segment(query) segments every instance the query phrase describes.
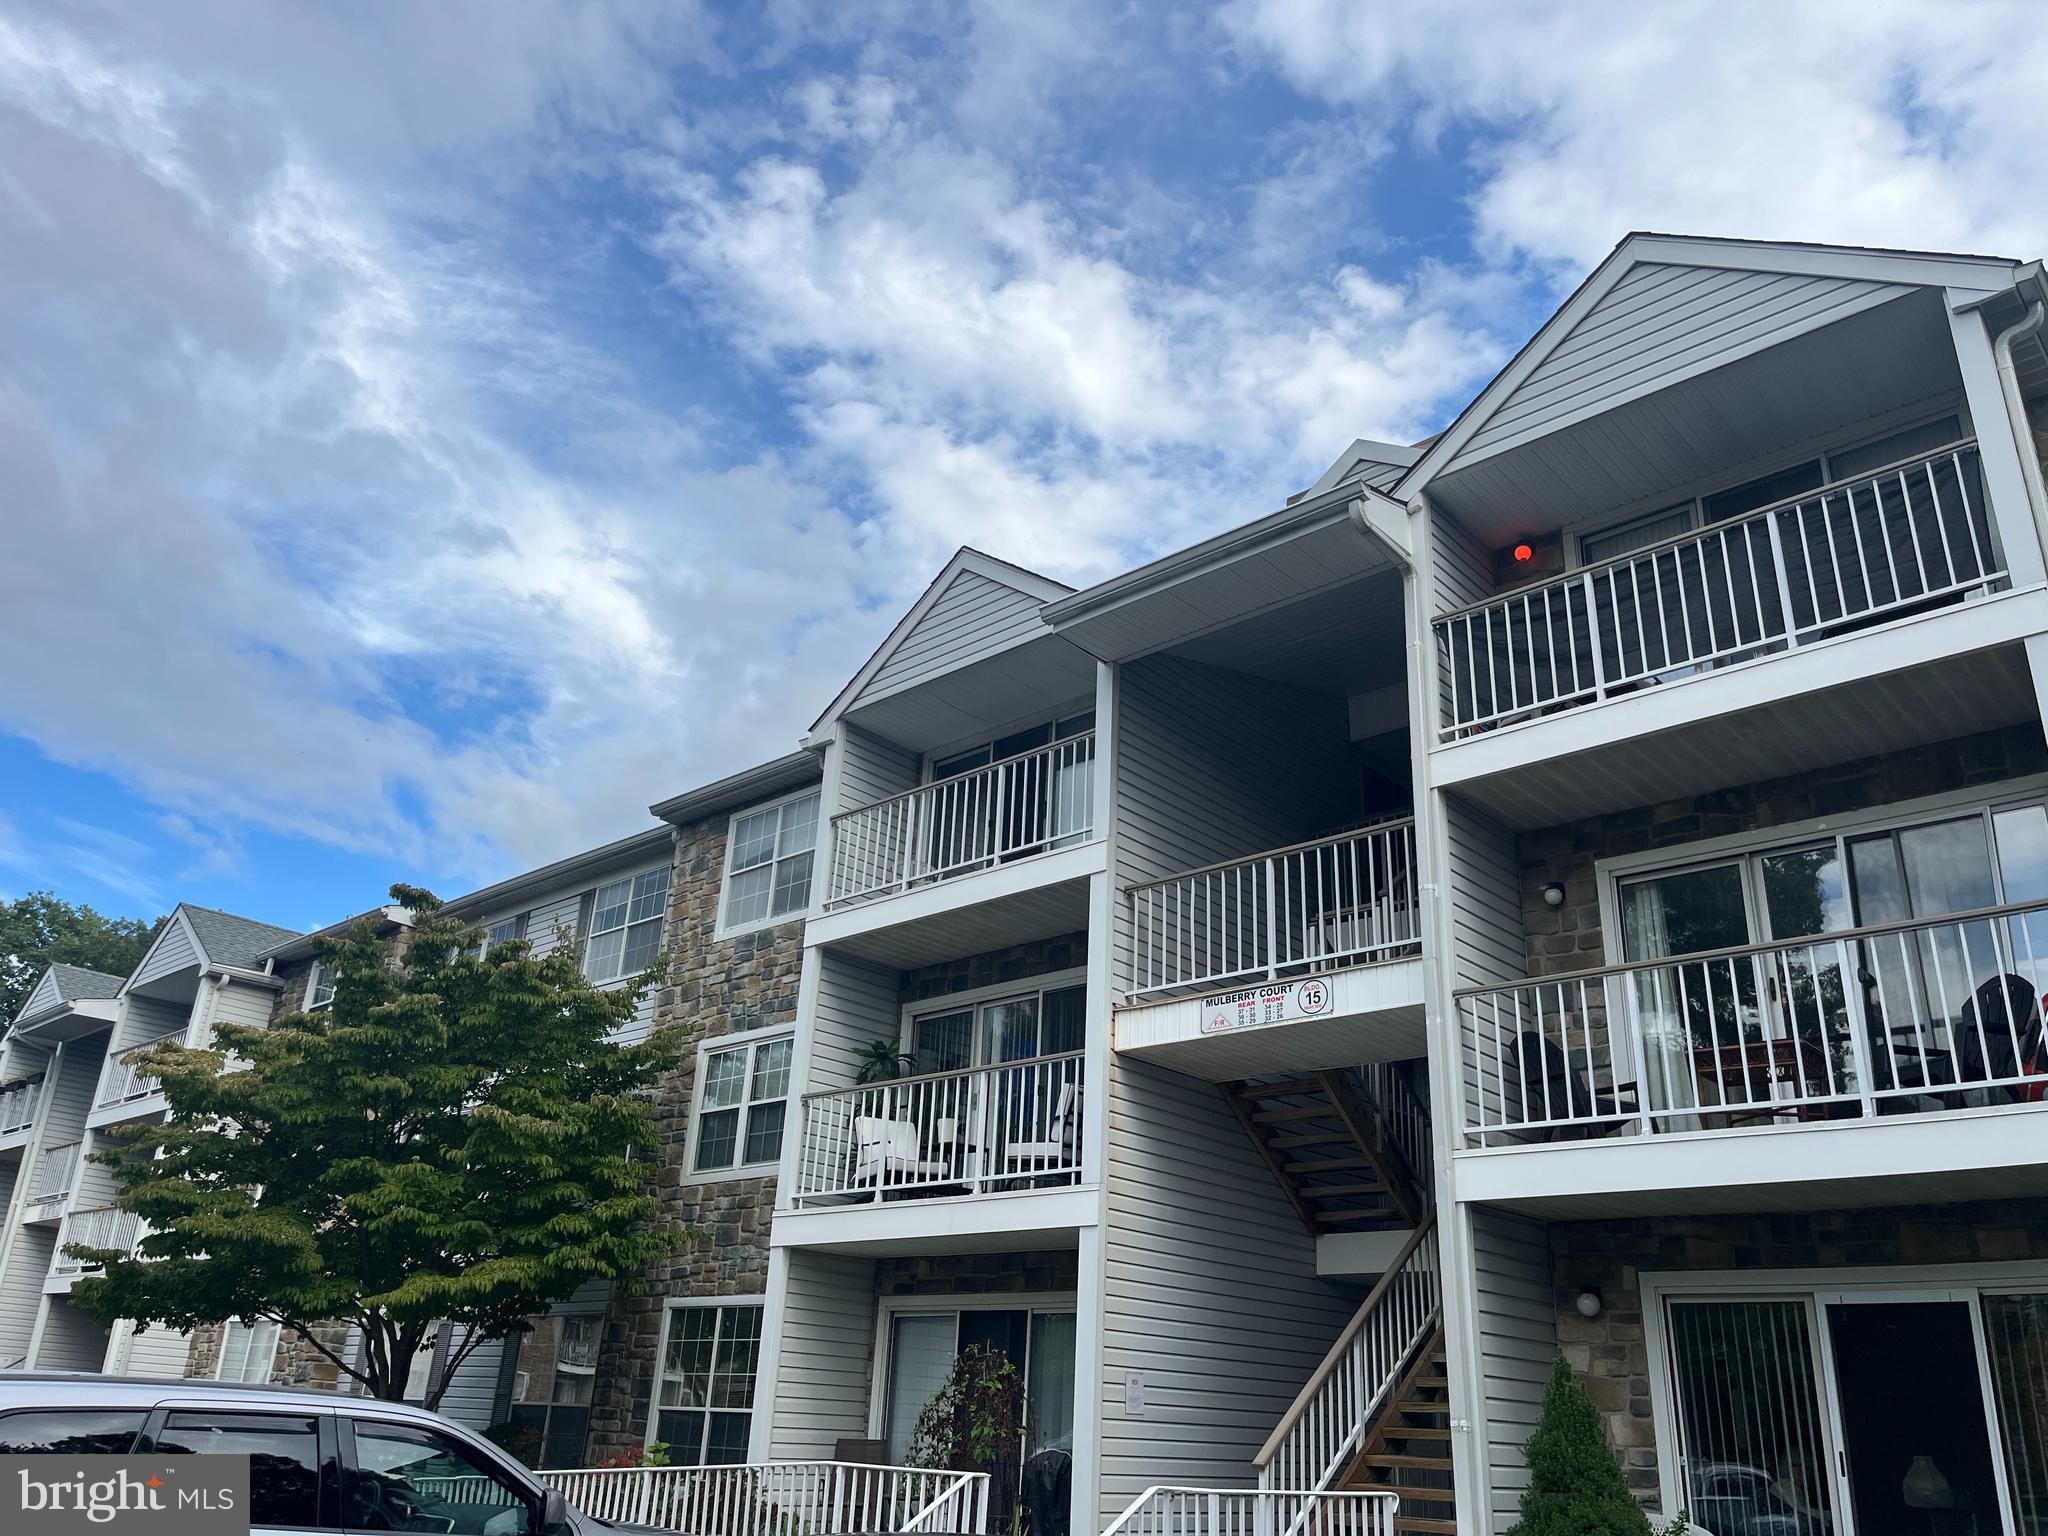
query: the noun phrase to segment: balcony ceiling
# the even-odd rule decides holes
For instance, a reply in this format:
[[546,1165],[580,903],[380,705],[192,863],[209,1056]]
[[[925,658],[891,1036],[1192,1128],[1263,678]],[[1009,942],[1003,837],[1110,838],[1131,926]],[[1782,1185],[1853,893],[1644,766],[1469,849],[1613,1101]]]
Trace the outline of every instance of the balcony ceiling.
[[1036,717],[1043,717],[1077,699],[1094,700],[1095,660],[1070,641],[1049,634],[846,713],[846,721],[911,751],[931,751],[992,733]]
[[[1753,783],[2033,720],[2037,716],[2031,676],[2022,647],[2010,645],[1947,657],[1935,664],[1857,679],[1837,687],[1785,697],[1753,709],[1697,719],[1679,727],[1520,764],[1510,771],[1462,782],[1455,791],[1514,830],[1555,826],[1585,817],[1681,799],[1726,787]],[[1682,681],[1665,686],[1677,690],[1700,685]]]
[[1309,594],[1281,607],[1270,608],[1174,647],[1171,655],[1318,693],[1347,696],[1405,682],[1404,595],[1400,572],[1387,569]]
[[1932,289],[1912,293],[1479,462],[1429,483],[1427,495],[1471,529],[1483,544],[1494,547],[1667,495],[1679,500],[1701,481],[1766,471],[1773,460],[1831,431],[1960,392],[1961,383],[1943,295]]

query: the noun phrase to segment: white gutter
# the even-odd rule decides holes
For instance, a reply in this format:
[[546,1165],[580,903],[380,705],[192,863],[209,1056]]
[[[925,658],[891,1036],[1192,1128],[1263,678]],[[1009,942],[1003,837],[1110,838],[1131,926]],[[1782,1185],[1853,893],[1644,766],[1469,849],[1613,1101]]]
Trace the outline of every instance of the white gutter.
[[2039,334],[2048,318],[2048,304],[2038,294],[2045,288],[2041,265],[2035,262],[2015,280],[2013,292],[2025,300],[2030,282],[2036,294],[2023,317],[2003,330],[1993,339],[1993,352],[2009,424],[2017,448],[2030,509],[2043,549],[2048,551],[2048,485],[2044,485],[2042,470],[2021,390],[2013,354],[2014,344],[2023,337]]

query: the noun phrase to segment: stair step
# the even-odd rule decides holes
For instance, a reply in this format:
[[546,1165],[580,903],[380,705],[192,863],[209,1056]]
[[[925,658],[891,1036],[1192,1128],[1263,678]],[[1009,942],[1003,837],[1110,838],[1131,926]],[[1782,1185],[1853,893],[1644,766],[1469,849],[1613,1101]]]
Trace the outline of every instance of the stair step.
[[1440,1533],[1444,1536],[1456,1536],[1457,1528],[1455,1520],[1430,1518],[1405,1514],[1397,1512],[1392,1525],[1397,1532]]
[[[1360,1466],[1379,1468],[1405,1468],[1449,1471],[1453,1468],[1451,1459],[1444,1456],[1431,1456],[1406,1453],[1386,1453],[1382,1452],[1359,1457]],[[1412,1495],[1415,1490],[1401,1490]]]
[[1451,1432],[1447,1425],[1439,1426],[1383,1426],[1380,1433],[1389,1439],[1412,1440],[1420,1439],[1449,1441]]
[[1385,1187],[1377,1183],[1350,1183],[1326,1185],[1303,1184],[1300,1191],[1311,1198],[1322,1199],[1363,1195],[1382,1195],[1386,1193]]
[[1344,1144],[1349,1145],[1355,1144],[1348,1133],[1336,1132],[1320,1132],[1302,1135],[1278,1136],[1270,1139],[1269,1145],[1276,1150],[1289,1150],[1300,1147],[1319,1145]]
[[1321,1159],[1303,1159],[1293,1160],[1283,1165],[1283,1171],[1294,1178],[1307,1174],[1333,1172],[1349,1172],[1372,1167],[1370,1160],[1362,1157],[1340,1157]]
[[1264,1082],[1244,1082],[1237,1085],[1239,1094],[1246,1099],[1262,1101],[1286,1097],[1295,1097],[1307,1095],[1324,1096],[1323,1086],[1316,1079],[1297,1077]]
[[1313,1120],[1326,1120],[1335,1118],[1335,1111],[1325,1104],[1255,1112],[1253,1119],[1260,1124],[1277,1124]]
[[1345,1221],[1386,1221],[1398,1219],[1401,1213],[1391,1207],[1377,1207],[1339,1210],[1325,1210],[1316,1212],[1316,1220],[1320,1223],[1331,1223]]

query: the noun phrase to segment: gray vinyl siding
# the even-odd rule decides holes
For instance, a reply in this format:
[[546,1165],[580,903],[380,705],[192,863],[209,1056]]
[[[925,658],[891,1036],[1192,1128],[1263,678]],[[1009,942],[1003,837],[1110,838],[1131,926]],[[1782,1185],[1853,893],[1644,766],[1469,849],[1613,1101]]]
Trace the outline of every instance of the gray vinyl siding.
[[[1440,804],[1448,853],[1446,884],[1453,988],[1494,984],[1520,979],[1527,972],[1527,950],[1522,918],[1520,872],[1514,835],[1486,814],[1447,795]],[[1479,1082],[1475,1053],[1464,1047],[1465,1012],[1460,1007],[1453,1013],[1454,1034],[1458,1038],[1466,1121],[1472,1120],[1472,1107],[1486,1093],[1486,1121],[1497,1122],[1507,1107],[1497,1101],[1503,1091],[1515,1093],[1515,1083]]]
[[229,979],[219,982],[216,987],[210,1021],[213,1025],[226,1024],[264,1029],[269,1023],[276,994],[273,990]]
[[182,1379],[190,1352],[191,1336],[187,1333],[156,1325],[140,1333],[131,1333],[118,1368],[121,1374],[172,1379]]
[[815,957],[820,968],[816,1007],[813,1014],[809,1076],[804,1091],[817,1092],[853,1085],[862,1048],[876,1039],[896,1040],[901,1028],[899,972],[821,949]]
[[790,1251],[777,1382],[763,1385],[771,1402],[770,1460],[831,1459],[838,1438],[866,1436],[875,1345],[875,1267],[872,1260],[801,1249]]
[[1911,292],[1909,287],[1846,278],[1645,263],[1633,268],[1589,311],[1492,414],[1442,472],[1449,472],[1653,391]]
[[176,913],[142,963],[130,977],[128,985],[132,988],[198,965],[201,959],[182,910]]
[[921,762],[918,755],[857,727],[845,726],[839,777],[839,810],[848,810],[875,803],[916,787],[920,780]]
[[[1342,825],[1357,815],[1359,771],[1350,747],[1347,701],[1341,696],[1313,694],[1218,668],[1156,656],[1120,667],[1115,755],[1115,889],[1198,867],[1285,846]],[[1120,994],[1129,984],[1132,942],[1128,901],[1118,894],[1111,985]]]
[[969,570],[960,570],[912,629],[905,633],[868,682],[848,703],[849,710],[897,694],[942,674],[976,662],[1045,632],[1038,599]]
[[[1355,1310],[1356,1301],[1314,1275],[1314,1243],[1213,1084],[1120,1056],[1112,1064],[1104,1253],[1101,1407],[1101,1515],[1107,1522],[1151,1483],[1241,1487],[1255,1482],[1253,1458]],[[1143,1416],[1127,1412],[1126,1383],[1132,1372],[1143,1378]]]
[[535,905],[528,920],[527,935],[534,956],[551,954],[560,943],[575,943],[581,918],[582,897],[586,889],[594,889],[595,882],[566,895],[558,895]]
[[[456,1422],[481,1433],[495,1422],[496,1398],[507,1340],[496,1338],[485,1341],[458,1367],[442,1397],[438,1411]],[[456,1328],[450,1349],[459,1348],[466,1335],[466,1329]]]
[[132,995],[122,1003],[121,1019],[114,1032],[119,1049],[126,1050],[186,1027],[191,1018],[191,1008],[186,1004]]
[[54,972],[47,971],[16,1015],[22,1017],[33,1015],[53,1006],[63,1000]]
[[1522,1450],[1539,1417],[1542,1396],[1558,1350],[1555,1303],[1547,1229],[1539,1221],[1478,1207],[1471,1214],[1476,1326],[1485,1399],[1482,1420],[1493,1531],[1504,1531],[1519,1518],[1519,1498],[1529,1481]]
[[104,1370],[109,1334],[94,1318],[74,1307],[63,1296],[52,1296],[47,1319],[33,1366],[39,1370],[100,1373]]
[[0,1369],[6,1369],[26,1354],[42,1292],[55,1250],[55,1229],[51,1225],[18,1226],[9,1245],[4,1270],[0,1270]]
[[[54,1146],[81,1138],[86,1116],[97,1096],[109,1036],[103,1033],[66,1042],[45,1087],[49,1095],[39,1146]],[[105,1176],[108,1171],[101,1167],[91,1170]]]

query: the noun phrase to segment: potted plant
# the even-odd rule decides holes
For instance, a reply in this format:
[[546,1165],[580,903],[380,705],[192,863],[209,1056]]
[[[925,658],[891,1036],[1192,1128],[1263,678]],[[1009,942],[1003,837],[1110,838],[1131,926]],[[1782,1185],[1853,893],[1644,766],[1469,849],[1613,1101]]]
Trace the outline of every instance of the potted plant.
[[885,1081],[892,1081],[914,1073],[917,1065],[915,1057],[901,1051],[895,1041],[878,1039],[871,1042],[858,1053],[859,1066],[856,1077],[857,1084],[864,1085]]
[[1013,1363],[1001,1352],[987,1345],[974,1345],[959,1353],[945,1382],[920,1411],[914,1432],[909,1463],[922,1469],[989,1472],[993,1521],[999,1526],[1011,1520],[1022,1436],[1023,1378]]

